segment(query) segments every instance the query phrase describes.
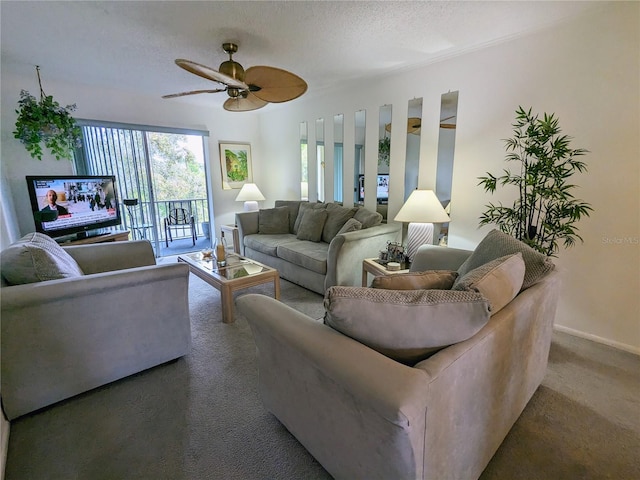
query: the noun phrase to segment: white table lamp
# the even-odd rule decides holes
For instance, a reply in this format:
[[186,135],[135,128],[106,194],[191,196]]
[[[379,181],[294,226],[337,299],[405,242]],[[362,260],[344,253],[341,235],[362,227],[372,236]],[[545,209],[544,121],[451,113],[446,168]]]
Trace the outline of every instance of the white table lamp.
[[403,222],[402,239],[402,243],[407,245],[407,255],[411,262],[419,246],[424,244],[437,242],[437,236],[434,235],[434,224],[449,223],[450,219],[435,194],[433,190],[422,190],[416,189],[410,195],[394,219],[396,221]]
[[258,205],[258,201],[262,201],[266,199],[265,198],[255,183],[245,183],[242,187],[237,197],[236,196],[236,201],[244,201],[244,211],[256,211],[259,209]]

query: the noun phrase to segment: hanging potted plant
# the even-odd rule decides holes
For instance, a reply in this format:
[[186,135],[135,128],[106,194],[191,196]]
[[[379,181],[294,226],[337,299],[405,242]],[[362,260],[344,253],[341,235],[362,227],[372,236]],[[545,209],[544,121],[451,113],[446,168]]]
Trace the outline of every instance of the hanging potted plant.
[[42,161],[43,146],[49,150],[58,161],[62,158],[73,159],[73,149],[81,146],[81,131],[71,114],[76,108],[75,104],[63,107],[51,97],[44,93],[41,82],[39,65],[36,69],[40,90],[40,97],[39,101],[26,90],[21,90],[19,103],[19,107],[16,111],[18,116],[13,134],[16,139],[20,140],[32,157]]
[[378,161],[378,165],[389,165],[390,161],[390,138],[385,136],[385,137],[379,140]]
[[508,161],[519,163],[519,168],[514,172],[504,169],[504,175],[480,177],[480,183],[486,192],[494,193],[498,186],[510,185],[517,188],[519,195],[511,207],[490,203],[480,218],[480,225],[495,224],[500,230],[517,238],[547,256],[555,256],[561,243],[566,248],[583,241],[577,232],[576,223],[584,216],[588,216],[592,210],[590,204],[574,198],[572,192],[576,186],[568,182],[575,172],[587,172],[586,164],[577,158],[589,152],[588,150],[570,148],[571,137],[561,134],[558,119],[553,115],[544,114],[543,119],[520,107],[516,111],[516,120],[513,126],[513,138],[505,140]]

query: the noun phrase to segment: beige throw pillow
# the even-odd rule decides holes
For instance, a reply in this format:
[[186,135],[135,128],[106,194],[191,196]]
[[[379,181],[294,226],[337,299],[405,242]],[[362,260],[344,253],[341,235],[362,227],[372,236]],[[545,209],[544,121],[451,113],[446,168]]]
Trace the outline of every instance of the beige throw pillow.
[[370,285],[374,288],[378,288],[394,290],[415,290],[424,289],[422,290],[434,289],[449,290],[453,285],[458,275],[456,271],[440,270],[434,270],[430,271],[402,273],[375,277]]
[[464,341],[476,334],[489,320],[489,304],[483,296],[475,292],[436,290],[390,290],[355,287],[334,286],[329,288],[325,295],[325,324],[385,355],[399,362],[412,365],[426,358],[444,347]]
[[76,261],[53,239],[41,233],[34,232],[26,235],[3,251],[0,256],[2,274],[6,281],[12,285],[25,284],[64,278],[81,277],[83,273]]
[[458,278],[453,286],[453,290],[461,290],[474,291],[483,295],[489,302],[491,306],[491,314],[493,315],[502,309],[516,297],[521,289],[525,273],[525,265],[520,252],[498,258],[471,271],[462,277]]

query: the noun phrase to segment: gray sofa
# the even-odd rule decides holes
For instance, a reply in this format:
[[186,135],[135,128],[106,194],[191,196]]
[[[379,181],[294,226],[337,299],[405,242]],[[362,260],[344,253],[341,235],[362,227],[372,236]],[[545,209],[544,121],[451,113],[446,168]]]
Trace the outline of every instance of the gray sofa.
[[[523,410],[545,375],[559,290],[558,273],[546,272],[543,278],[524,290],[489,318],[484,325],[467,339],[443,348],[412,365],[400,362],[326,324],[336,296],[334,290],[344,293],[345,287],[332,287],[325,297],[327,315],[323,324],[269,297],[253,294],[240,297],[237,302],[240,311],[249,321],[257,347],[260,368],[259,389],[263,403],[324,467],[335,479],[471,479],[478,478]],[[443,247],[429,246],[420,249],[413,264],[417,270],[432,268],[458,270],[472,253]],[[361,308],[351,316],[354,325],[392,305],[373,302],[366,308]],[[403,317],[385,318],[387,324],[402,324]],[[364,296],[376,289],[352,288]],[[408,296],[426,295],[416,290],[404,292]],[[452,324],[465,319],[448,318],[445,322]],[[458,292],[469,296],[478,302],[474,292]],[[482,305],[476,305],[478,313],[482,314]],[[384,295],[399,295],[397,290]]]
[[[15,254],[10,260],[3,250],[3,283],[1,291],[1,390],[3,409],[10,420],[102,385],[183,356],[190,351],[191,337],[188,298],[188,284],[189,270],[186,264],[157,265],[150,243],[146,240],[64,247],[64,251],[73,258],[82,271],[79,276],[62,273],[62,278],[8,286],[7,280]],[[45,269],[41,274],[51,276],[50,269]],[[43,259],[33,256],[35,265]],[[25,249],[19,255],[29,254]]]
[[[322,295],[328,287],[336,285],[359,285],[361,281],[362,259],[369,257],[378,257],[379,251],[386,248],[387,241],[400,241],[400,226],[393,224],[381,224],[382,217],[379,213],[370,211],[360,207],[346,208],[336,204],[317,204],[301,201],[289,201],[277,200],[274,209],[266,209],[270,214],[278,209],[287,211],[288,224],[284,224],[281,217],[282,228],[272,228],[278,221],[271,216],[269,224],[262,221],[260,215],[265,216],[265,210],[236,213],[236,224],[238,228],[241,254],[277,269],[281,277]],[[306,209],[326,210],[328,215],[320,236],[316,241],[300,239],[298,228]],[[361,224],[359,229],[343,233],[339,231],[349,219]]]

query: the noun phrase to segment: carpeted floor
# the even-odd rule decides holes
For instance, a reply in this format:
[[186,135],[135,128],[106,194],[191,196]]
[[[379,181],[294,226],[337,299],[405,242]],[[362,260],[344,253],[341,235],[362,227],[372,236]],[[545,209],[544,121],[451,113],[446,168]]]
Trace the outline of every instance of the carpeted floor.
[[[277,421],[262,408],[257,391],[257,371],[254,342],[245,319],[238,315],[235,324],[222,324],[218,292],[192,275],[190,285],[193,349],[188,356],[87,393],[12,422],[6,471],[6,480],[73,479],[243,479],[327,479],[331,477]],[[640,398],[640,357],[563,334],[554,334],[547,377],[485,471],[481,479],[569,479],[640,479]],[[317,319],[323,315],[322,297],[282,280],[281,300]],[[274,294],[270,285],[251,288],[252,293]]]

